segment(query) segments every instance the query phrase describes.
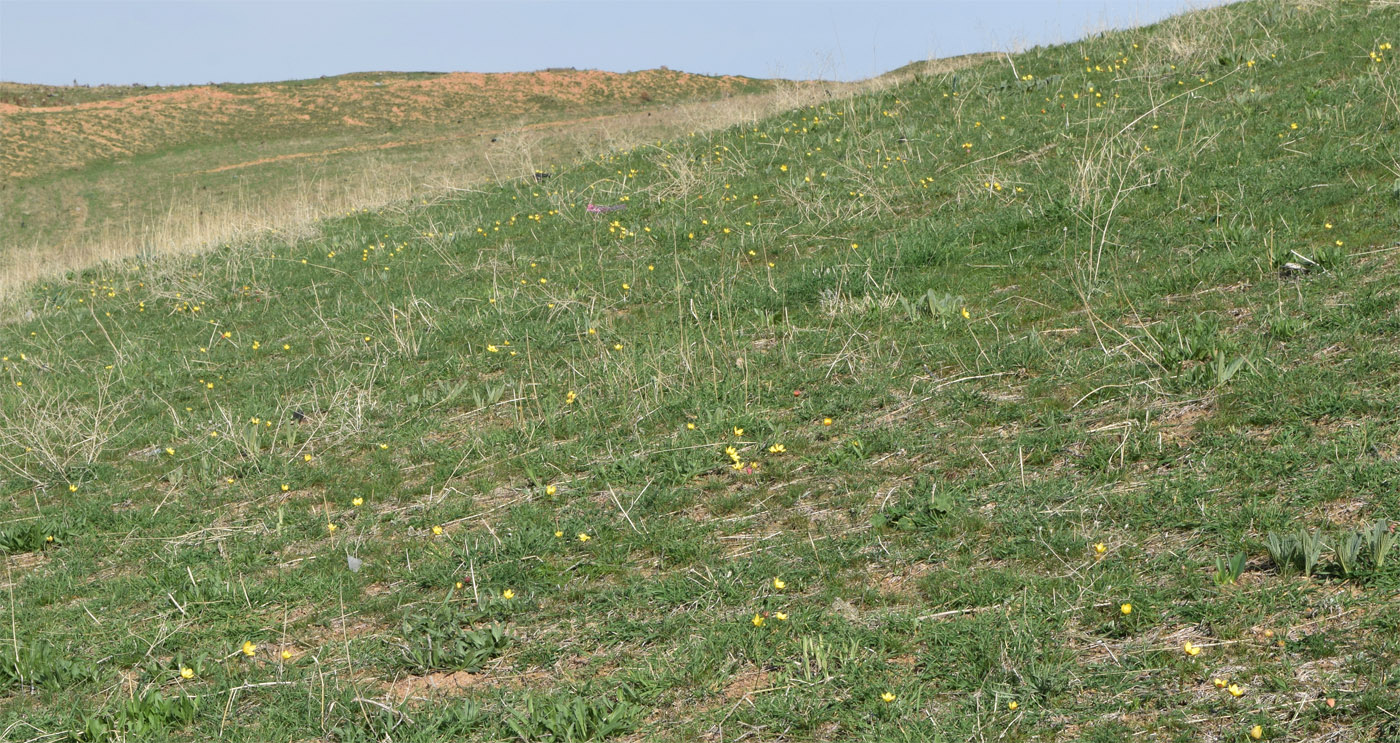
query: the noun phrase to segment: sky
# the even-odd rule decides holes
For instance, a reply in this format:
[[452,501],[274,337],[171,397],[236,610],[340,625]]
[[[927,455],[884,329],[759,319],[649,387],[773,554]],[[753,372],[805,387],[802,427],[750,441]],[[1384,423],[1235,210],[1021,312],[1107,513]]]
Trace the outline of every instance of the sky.
[[1222,4],[1222,0],[964,0],[809,2],[734,1],[540,2],[253,0],[135,2],[128,0],[0,0],[0,81],[53,84],[176,84],[275,81],[363,71],[523,71],[568,66],[623,72],[664,66],[693,73],[838,80],[864,79],[917,60],[981,51],[1010,51],[1077,39],[1104,29],[1145,24],[1192,8]]

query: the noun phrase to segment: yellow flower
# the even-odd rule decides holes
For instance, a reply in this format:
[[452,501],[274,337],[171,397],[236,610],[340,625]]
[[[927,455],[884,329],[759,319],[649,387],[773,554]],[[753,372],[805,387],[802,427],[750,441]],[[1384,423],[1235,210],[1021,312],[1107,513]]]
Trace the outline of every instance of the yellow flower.
[[308,462],[312,461],[313,457],[313,456],[309,454],[305,454],[303,458],[304,462]]
[[1251,738],[1257,740],[1261,738],[1263,734],[1263,730],[1261,726],[1257,724],[1251,728],[1248,733]]
[[781,590],[785,589],[786,585],[785,581],[778,577],[774,577],[772,581],[773,588],[777,590]]
[[733,428],[733,435],[736,437],[741,437],[744,433],[744,429],[737,426]]
[[554,495],[557,491],[556,485],[548,485],[545,489],[546,495]]
[[505,589],[502,593],[502,597],[507,600],[513,599],[516,593],[511,589]]
[[786,451],[784,444],[778,443],[769,447],[768,451],[775,454],[778,453],[782,453]]
[[1241,696],[1245,693],[1243,688],[1236,684],[1231,684],[1227,687],[1227,691],[1234,697],[1238,697]]
[[328,533],[334,533],[338,528],[337,524],[331,523],[327,523],[327,529]]
[[245,641],[242,646],[241,651],[245,656],[252,657],[256,654],[256,645],[250,641]]
[[567,392],[565,400],[566,404],[572,404],[577,398],[577,394],[571,390]]
[[1201,652],[1201,648],[1188,641],[1186,641],[1183,646],[1183,651],[1189,656],[1196,656]]
[[833,418],[827,417],[822,420],[822,426],[831,426],[833,423]]
[[357,507],[363,505],[363,497],[356,496],[352,501],[352,506]]
[[755,627],[762,627],[765,622],[765,618],[760,614],[756,613],[751,621]]
[[687,430],[695,430],[696,426],[694,423],[687,423],[686,426]]
[[1224,689],[1227,685],[1227,681],[1221,678],[1213,678],[1213,683],[1216,688]]
[[174,455],[176,451],[172,448],[168,447],[164,450],[167,454],[168,455]]
[[970,319],[970,313],[964,306],[961,310],[961,314],[964,319]]
[[587,542],[592,538],[588,534],[581,532],[577,536],[578,542]]
[[887,691],[881,694],[881,698],[884,702],[889,703],[895,701],[897,697],[891,692]]
[[70,492],[75,492],[78,490],[78,486],[75,484],[69,484],[68,488]]
[[557,538],[562,538],[564,533],[560,530],[556,530],[553,535]]
[[1008,702],[1007,706],[1008,710],[1013,710],[1011,711],[1017,710],[1019,706],[1018,702],[1013,700],[1013,701]]
[[630,286],[627,282],[622,284],[622,289],[625,291],[630,290]]
[[290,660],[293,656],[293,652],[289,649],[283,649],[280,654],[283,660]]
[[193,678],[195,674],[192,668],[186,667],[182,667],[180,671],[181,677],[188,680]]
[[284,493],[285,492],[289,491],[289,485],[287,484],[283,484],[281,485],[281,489]]
[[1101,556],[1105,554],[1106,550],[1106,546],[1104,543],[1100,542],[1093,545],[1096,556]]
[[438,525],[434,525],[432,528],[432,533],[436,536],[440,536],[443,532],[442,526]]
[[774,614],[774,618],[780,621],[785,621],[788,619],[788,615],[783,612],[777,612]]
[[1120,612],[1124,615],[1128,615],[1132,613],[1133,608],[1130,603],[1123,603],[1120,607]]
[[455,584],[455,589],[460,590],[464,587],[464,583],[461,581],[457,581]]
[[493,353],[497,353],[499,349],[494,345],[488,344],[486,348],[488,352]]

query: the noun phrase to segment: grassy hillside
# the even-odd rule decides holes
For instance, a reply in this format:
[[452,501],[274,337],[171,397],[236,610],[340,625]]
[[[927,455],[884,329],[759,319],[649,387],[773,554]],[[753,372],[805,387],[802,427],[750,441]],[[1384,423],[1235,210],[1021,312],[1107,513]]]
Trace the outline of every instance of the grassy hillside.
[[296,229],[310,219],[401,198],[430,189],[514,177],[611,148],[733,123],[794,94],[770,81],[651,70],[621,75],[583,69],[503,74],[367,73],[276,83],[168,87],[56,87],[0,83],[0,227],[9,238],[0,250],[0,291],[63,268],[85,268],[101,260],[155,252],[184,252],[267,228]]
[[726,130],[619,152],[533,180],[324,220],[305,236],[270,237],[201,255],[119,263],[33,287],[0,334],[0,538],[10,630],[0,644],[0,727],[10,739],[639,741],[836,740],[1396,740],[1400,735],[1400,553],[1391,548],[1400,496],[1400,265],[1400,75],[1395,75],[1400,8],[1385,3],[1255,1],[914,79],[886,90]]

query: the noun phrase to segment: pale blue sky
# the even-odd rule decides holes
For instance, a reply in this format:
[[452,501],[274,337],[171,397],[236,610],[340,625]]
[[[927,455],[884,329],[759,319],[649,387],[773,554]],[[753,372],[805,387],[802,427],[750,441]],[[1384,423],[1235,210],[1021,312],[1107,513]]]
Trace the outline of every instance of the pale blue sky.
[[52,84],[170,84],[283,80],[370,70],[498,72],[569,66],[624,71],[663,66],[696,73],[851,80],[871,76],[919,59],[1068,41],[1105,28],[1138,25],[1220,0],[944,0],[933,2],[527,2],[333,2],[326,0],[256,1],[0,0],[0,80]]

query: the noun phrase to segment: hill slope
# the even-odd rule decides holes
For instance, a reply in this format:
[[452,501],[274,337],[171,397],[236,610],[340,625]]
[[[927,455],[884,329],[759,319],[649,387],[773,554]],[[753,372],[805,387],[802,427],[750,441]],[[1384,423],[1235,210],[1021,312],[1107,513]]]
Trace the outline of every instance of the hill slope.
[[735,128],[610,154],[539,183],[530,180],[322,221],[304,237],[273,237],[201,255],[116,264],[32,289],[19,309],[28,319],[0,329],[0,530],[14,631],[0,651],[1,710],[27,738],[84,730],[189,740],[1090,740],[1394,740],[1400,681],[1400,553],[1389,551],[1400,495],[1398,86],[1392,4],[1248,2],[984,64]]
[[553,70],[527,73],[456,73],[438,74],[362,73],[319,80],[186,87],[136,92],[120,98],[81,101],[65,105],[44,105],[76,95],[78,91],[60,89],[57,100],[23,86],[6,97],[31,104],[0,103],[2,155],[0,165],[9,177],[20,178],[121,158],[216,141],[258,141],[299,140],[344,135],[348,126],[410,138],[438,133],[445,127],[486,121],[491,127],[524,115],[542,118],[586,109],[600,114],[645,107],[649,103],[675,103],[763,90],[768,82],[736,77],[706,77],[663,69],[624,74],[587,70]]
[[130,255],[186,252],[266,229],[296,230],[314,218],[406,198],[434,187],[462,187],[592,155],[601,150],[726,125],[811,95],[800,85],[731,77],[709,77],[665,70],[618,74],[583,69],[504,74],[364,73],[316,80],[162,88],[52,87],[0,83],[0,228],[9,238],[0,250],[0,293],[43,275]]

